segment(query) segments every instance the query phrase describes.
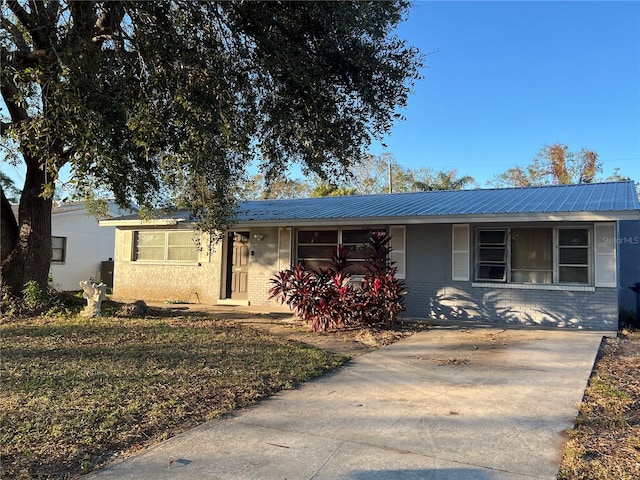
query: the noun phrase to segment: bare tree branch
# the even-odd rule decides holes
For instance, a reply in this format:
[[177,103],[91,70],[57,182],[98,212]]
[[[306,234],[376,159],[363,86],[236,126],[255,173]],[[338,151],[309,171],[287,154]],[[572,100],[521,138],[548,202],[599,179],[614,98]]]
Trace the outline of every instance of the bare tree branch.
[[17,18],[27,29],[31,29],[33,26],[33,16],[22,7],[17,0],[8,0],[7,5]]
[[0,86],[0,92],[14,124],[23,121],[28,120],[29,117],[26,109],[17,103],[16,99],[19,95],[19,92],[9,75],[3,75],[2,79],[2,83]]
[[32,9],[32,12],[27,12],[17,0],[11,0],[7,2],[8,6],[22,25],[26,27],[30,34],[36,47],[39,48],[48,48],[50,45],[48,34],[48,29],[46,26],[46,22],[41,22],[41,16],[36,13],[38,6],[32,1],[29,2]]
[[45,65],[51,65],[56,63],[57,58],[53,50],[38,49],[36,50],[24,52],[20,51],[10,52],[3,48],[1,49],[1,59],[3,63],[8,62],[13,64],[16,66]]
[[0,20],[0,27],[6,30],[10,36],[13,42],[19,51],[24,52],[29,52],[29,47],[22,33],[15,24],[11,22],[8,18],[2,17]]

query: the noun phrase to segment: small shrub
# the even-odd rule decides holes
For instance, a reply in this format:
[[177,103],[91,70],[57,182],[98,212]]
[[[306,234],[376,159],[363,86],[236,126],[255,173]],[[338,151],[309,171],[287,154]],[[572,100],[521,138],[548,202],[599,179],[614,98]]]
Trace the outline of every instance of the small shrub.
[[44,291],[36,281],[28,281],[19,295],[13,295],[5,285],[0,287],[0,312],[3,318],[18,317],[23,315],[36,316],[42,314],[49,316],[69,316],[75,314],[84,303],[84,299],[78,299],[74,295],[56,291],[50,286]]
[[345,327],[362,324],[371,325],[383,324],[389,326],[397,321],[399,313],[404,310],[404,282],[395,278],[396,270],[389,260],[390,246],[390,237],[387,233],[372,232],[369,242],[369,250],[365,262],[366,274],[360,286],[354,286],[347,268],[351,265],[346,249],[339,246],[327,269],[311,270],[301,263],[277,273],[271,281],[270,298],[277,298],[282,304],[286,304],[304,321],[310,323],[314,331]]
[[22,290],[24,306],[31,310],[41,310],[47,307],[50,301],[49,292],[45,290],[34,280],[30,280],[24,285],[24,289]]

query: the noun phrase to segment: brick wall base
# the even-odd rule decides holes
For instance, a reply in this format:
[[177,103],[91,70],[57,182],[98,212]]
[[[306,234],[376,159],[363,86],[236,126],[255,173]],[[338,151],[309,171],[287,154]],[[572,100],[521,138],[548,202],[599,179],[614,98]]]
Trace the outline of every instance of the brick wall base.
[[473,287],[471,282],[458,282],[454,285],[442,286],[441,284],[421,282],[407,282],[408,294],[406,298],[407,316],[424,318],[473,320],[509,324],[569,327],[599,330],[618,330],[617,288],[598,288],[592,292],[583,292],[551,290],[505,289],[482,287]]

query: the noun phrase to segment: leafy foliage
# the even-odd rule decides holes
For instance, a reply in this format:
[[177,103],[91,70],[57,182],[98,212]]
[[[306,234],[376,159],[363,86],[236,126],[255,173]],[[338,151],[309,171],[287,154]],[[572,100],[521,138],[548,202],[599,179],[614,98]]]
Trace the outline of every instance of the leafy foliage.
[[346,250],[340,246],[327,269],[311,270],[301,263],[279,272],[271,279],[270,298],[275,298],[291,307],[301,319],[311,324],[314,331],[358,325],[381,325],[390,326],[397,321],[399,313],[404,310],[404,297],[406,293],[404,282],[396,278],[396,269],[389,260],[391,237],[385,232],[374,231],[370,237],[365,267],[367,271],[359,287],[354,286],[350,275],[347,271],[351,263]]
[[[14,155],[9,161],[27,166],[19,218],[1,217],[11,235],[3,238],[3,260],[17,248],[22,248],[2,277],[18,288],[32,278],[44,287],[50,256],[43,243],[48,231],[45,221],[60,169],[69,163],[77,190],[92,195],[95,191],[113,195],[122,208],[134,203],[148,214],[162,207],[189,208],[202,229],[211,233],[224,231],[232,224],[236,211],[237,185],[245,176],[245,166],[257,160],[268,185],[293,163],[325,180],[344,173],[363,153],[373,138],[383,137],[400,116],[396,109],[405,106],[414,81],[420,77],[421,55],[393,33],[408,11],[408,1],[360,2],[193,2],[189,0],[96,2],[11,0],[1,4],[0,44],[2,141]],[[32,268],[22,266],[36,248],[45,249]],[[2,188],[2,212],[8,203]],[[33,232],[21,229],[26,223]]]
[[[221,221],[233,217],[233,180],[241,178],[245,163],[259,157],[267,179],[275,179],[285,165],[296,161],[322,177],[344,170],[370,140],[370,131],[379,136],[390,130],[396,107],[404,105],[420,63],[417,51],[390,33],[409,7],[403,2],[314,2],[261,4],[254,2],[192,2],[176,0],[169,2],[95,2],[91,4],[51,2],[43,15],[11,1],[3,8],[7,23],[3,56],[3,83],[14,88],[14,94],[2,92],[5,103],[26,109],[24,122],[14,118],[5,133],[23,149],[27,144],[53,178],[62,165],[71,161],[79,188],[107,187],[123,205],[132,200],[146,207],[157,206],[157,201],[177,201],[192,207],[199,218]],[[53,34],[41,38],[32,33],[37,26]],[[52,152],[52,142],[62,147]]]
[[470,176],[458,177],[456,169],[448,171],[440,171],[434,176],[429,177],[426,182],[422,181],[414,181],[411,188],[412,192],[413,191],[453,190],[460,190],[470,185],[474,184],[475,180]]
[[340,187],[334,184],[322,183],[317,185],[311,194],[312,197],[342,196],[355,195],[357,192],[355,188]]
[[556,143],[544,147],[538,152],[530,164],[524,167],[519,166],[509,169],[505,172],[494,177],[491,183],[498,187],[507,186],[533,186],[553,184],[567,184],[590,183],[596,180],[596,176],[602,172],[602,166],[598,159],[597,153],[583,148],[578,152],[571,152],[566,144]]
[[25,284],[23,291],[23,300],[25,305],[28,309],[35,310],[42,307],[47,305],[50,300],[50,297],[48,292],[42,289],[38,283],[34,281],[30,281]]
[[390,264],[389,257],[392,250],[390,246],[391,238],[388,234],[375,231],[370,238],[369,254],[365,266],[368,272],[365,276],[361,285],[362,299],[362,311],[366,313],[365,322],[383,323],[389,326],[395,323],[400,312],[404,310],[403,304],[405,292],[404,282],[397,279],[396,274],[397,269]]
[[475,180],[470,176],[458,176],[456,169],[436,171],[425,167],[414,169],[405,167],[398,163],[389,152],[384,152],[379,156],[368,154],[352,164],[349,171],[343,178],[328,182],[313,174],[302,178],[288,179],[281,177],[275,179],[270,185],[266,185],[264,175],[260,174],[254,175],[241,184],[241,197],[250,200],[269,198],[297,198],[326,196],[367,195],[395,192],[403,192],[463,189],[475,185]]
[[56,291],[52,286],[53,278],[49,276],[47,288],[42,288],[36,281],[30,281],[25,284],[19,295],[15,295],[5,286],[0,286],[0,313],[4,320],[14,320],[26,316],[34,317],[39,315],[58,316],[67,316],[80,309],[81,305],[85,305],[85,300],[81,298],[75,298],[67,293]]

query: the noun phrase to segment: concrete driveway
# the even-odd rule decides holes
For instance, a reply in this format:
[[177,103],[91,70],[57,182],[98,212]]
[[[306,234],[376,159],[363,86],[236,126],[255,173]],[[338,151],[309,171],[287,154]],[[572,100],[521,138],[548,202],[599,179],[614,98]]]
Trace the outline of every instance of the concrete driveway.
[[294,391],[285,391],[235,414],[200,426],[126,460],[89,475],[88,479],[219,479],[230,480],[265,479],[348,479],[352,480],[379,479],[496,480],[555,479],[560,464],[567,430],[571,429],[604,332],[488,328],[467,328],[449,326],[418,333],[383,349],[358,357],[339,371],[305,384]]

